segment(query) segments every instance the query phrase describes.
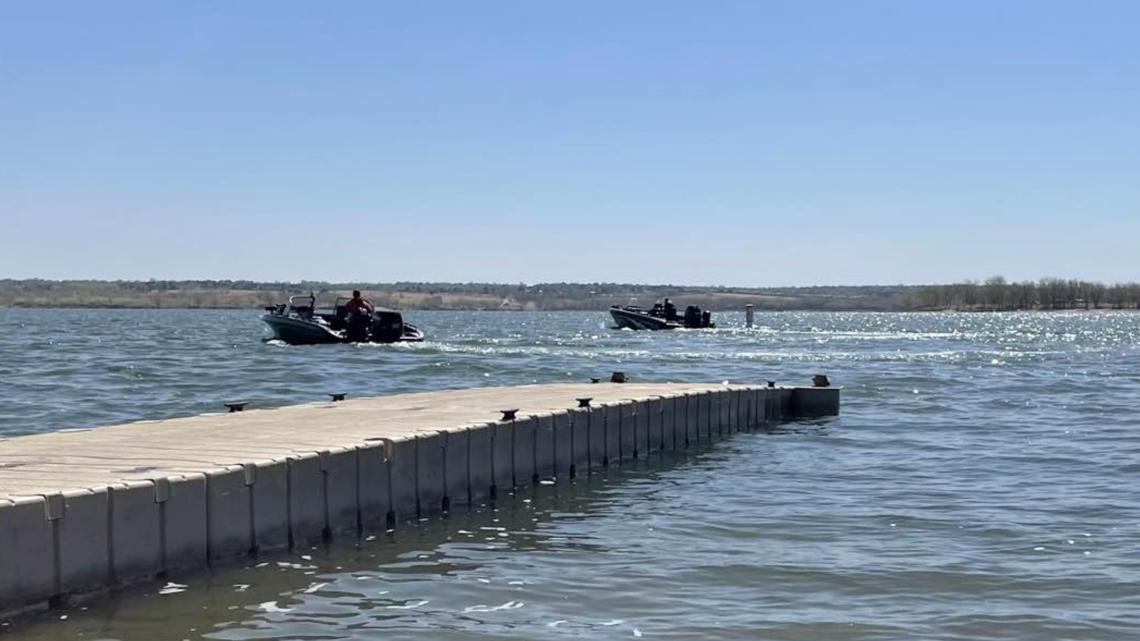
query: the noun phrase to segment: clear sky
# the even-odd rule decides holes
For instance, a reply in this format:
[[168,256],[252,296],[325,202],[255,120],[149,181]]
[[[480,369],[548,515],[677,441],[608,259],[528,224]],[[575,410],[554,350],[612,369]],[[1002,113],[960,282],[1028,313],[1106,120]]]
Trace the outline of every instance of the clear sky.
[[751,285],[928,283],[1004,274],[1007,278],[1078,277],[1110,281],[1140,279],[1140,2],[1018,0],[710,2],[144,2],[5,2],[0,15],[0,277],[321,279],[325,280],[592,281]]

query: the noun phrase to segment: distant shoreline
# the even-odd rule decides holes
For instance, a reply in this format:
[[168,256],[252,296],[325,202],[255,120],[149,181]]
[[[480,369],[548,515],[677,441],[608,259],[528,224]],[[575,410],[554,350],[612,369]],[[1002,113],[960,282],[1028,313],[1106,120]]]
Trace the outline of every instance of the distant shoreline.
[[319,302],[329,302],[358,288],[379,306],[408,310],[603,311],[616,304],[629,304],[632,300],[643,306],[670,296],[679,305],[695,305],[714,311],[743,310],[746,304],[753,304],[756,310],[891,311],[904,288],[896,287],[836,287],[752,289],[698,286],[552,283],[546,284],[422,283],[264,283],[249,281],[92,281],[0,280],[0,308],[100,308],[259,309],[286,301],[290,295],[313,291]]
[[286,301],[290,295],[312,291],[322,303],[359,289],[379,306],[408,310],[480,311],[603,311],[616,304],[650,305],[669,296],[680,306],[693,305],[716,312],[741,311],[750,303],[757,312],[774,311],[932,311],[1036,311],[1140,309],[1140,283],[1108,285],[1083,281],[1047,279],[1034,283],[1008,283],[998,276],[983,283],[964,283],[947,285],[829,286],[764,288],[596,283],[497,284],[493,283],[328,283],[324,282],[270,283],[251,281],[106,281],[92,280],[0,279],[0,308],[169,309],[259,309]]

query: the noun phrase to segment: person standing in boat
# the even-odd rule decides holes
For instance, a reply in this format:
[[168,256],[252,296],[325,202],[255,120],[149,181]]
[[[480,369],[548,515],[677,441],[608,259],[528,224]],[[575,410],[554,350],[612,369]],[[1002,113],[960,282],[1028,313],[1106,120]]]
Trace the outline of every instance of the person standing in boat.
[[677,319],[677,311],[675,305],[669,298],[665,298],[664,303],[664,318],[667,320],[672,321]]
[[364,298],[359,290],[353,290],[352,294],[352,298],[345,306],[346,313],[350,315],[358,313],[369,315],[374,312],[374,307],[371,302]]
[[351,342],[359,342],[368,340],[368,335],[371,324],[371,319],[374,308],[371,302],[363,298],[359,290],[353,290],[352,298],[344,307],[346,317],[347,329],[346,338]]

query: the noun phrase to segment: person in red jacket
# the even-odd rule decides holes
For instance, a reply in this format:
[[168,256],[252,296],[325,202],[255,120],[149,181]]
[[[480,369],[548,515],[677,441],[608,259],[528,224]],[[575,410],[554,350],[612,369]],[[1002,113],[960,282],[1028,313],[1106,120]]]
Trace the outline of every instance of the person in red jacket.
[[360,291],[354,289],[352,299],[344,305],[345,337],[349,342],[360,342],[368,340],[372,320],[371,317],[374,310],[372,303],[362,297]]
[[371,302],[363,298],[359,290],[352,291],[352,298],[345,306],[346,313],[350,315],[357,313],[371,314],[375,310]]

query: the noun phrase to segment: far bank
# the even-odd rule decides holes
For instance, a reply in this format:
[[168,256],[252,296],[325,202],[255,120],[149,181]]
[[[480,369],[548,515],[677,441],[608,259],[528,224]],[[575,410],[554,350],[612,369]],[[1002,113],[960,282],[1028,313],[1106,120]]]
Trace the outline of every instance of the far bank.
[[614,305],[648,305],[668,297],[683,305],[695,305],[713,312],[740,311],[750,304],[757,312],[774,311],[1032,311],[1140,309],[1140,283],[1107,284],[1070,279],[1045,279],[1035,282],[1008,282],[996,276],[983,282],[970,282],[942,285],[880,285],[852,286],[766,287],[750,288],[661,284],[655,285],[608,283],[552,283],[524,284],[403,282],[391,283],[264,282],[235,280],[135,281],[0,279],[0,308],[225,309],[260,309],[286,301],[290,295],[312,291],[319,300],[331,300],[359,288],[379,306],[407,310],[475,311],[604,311]]

